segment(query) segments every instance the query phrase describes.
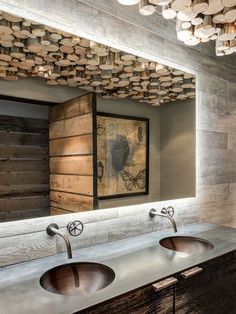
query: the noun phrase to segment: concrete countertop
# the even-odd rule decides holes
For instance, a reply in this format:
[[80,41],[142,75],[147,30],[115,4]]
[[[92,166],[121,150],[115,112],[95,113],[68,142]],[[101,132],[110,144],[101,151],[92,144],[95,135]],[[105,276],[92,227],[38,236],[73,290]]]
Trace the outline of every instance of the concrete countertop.
[[[203,253],[189,254],[171,251],[160,246],[159,241],[161,238],[175,235],[171,229],[147,234],[127,239],[87,248],[73,252],[73,259],[68,262],[66,253],[33,261],[5,267],[0,270],[0,314],[70,314],[112,298],[124,293],[160,280],[171,275],[227,253],[236,250],[236,229],[213,225],[206,223],[198,223],[179,228],[177,235],[186,235],[199,237],[209,241],[215,246],[213,250]],[[52,293],[45,290],[40,286],[39,281],[42,274],[53,267],[70,262],[78,262],[76,261],[98,262],[106,265],[112,268],[116,274],[115,280],[107,287],[91,295],[81,297],[79,296],[65,296]]]

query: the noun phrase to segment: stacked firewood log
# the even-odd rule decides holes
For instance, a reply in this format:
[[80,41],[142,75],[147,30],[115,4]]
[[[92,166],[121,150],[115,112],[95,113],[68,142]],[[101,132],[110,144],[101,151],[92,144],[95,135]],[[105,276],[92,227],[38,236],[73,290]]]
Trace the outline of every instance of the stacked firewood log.
[[124,98],[129,97],[140,102],[145,102],[155,106],[171,101],[182,100],[195,97],[195,76],[164,65],[144,59],[122,51],[67,33],[18,17],[1,12],[0,17],[0,78],[6,80],[16,80],[20,77],[43,77],[49,85],[67,85],[72,87],[76,87],[101,94],[105,98]]
[[150,15],[157,11],[161,7],[162,16],[166,19],[176,19],[176,25],[177,37],[187,45],[193,46],[202,43],[208,42],[212,40],[216,42],[216,55],[219,56],[228,55],[236,52],[236,0],[139,0],[139,12],[143,15]]

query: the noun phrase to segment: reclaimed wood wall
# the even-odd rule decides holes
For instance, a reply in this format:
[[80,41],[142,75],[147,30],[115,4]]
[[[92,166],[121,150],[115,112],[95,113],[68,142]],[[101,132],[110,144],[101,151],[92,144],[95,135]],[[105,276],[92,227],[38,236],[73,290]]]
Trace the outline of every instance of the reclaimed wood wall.
[[[116,1],[106,0],[102,1],[88,0],[84,1],[72,0],[70,2],[51,0],[50,4],[45,0],[38,1],[32,10],[32,1],[28,0],[21,1],[15,0],[4,1],[0,0],[0,10],[12,12],[21,16],[47,24],[108,45],[158,61],[158,57],[175,67],[194,72],[197,78],[196,94],[196,131],[197,135],[196,176],[196,197],[193,198],[137,205],[126,207],[84,212],[54,217],[46,217],[26,221],[10,222],[0,224],[0,266],[7,265],[55,254],[64,250],[63,242],[58,239],[48,237],[45,231],[48,224],[53,222],[58,223],[61,229],[66,232],[66,226],[69,221],[77,219],[82,220],[85,226],[84,230],[79,239],[71,239],[73,249],[99,244],[170,227],[169,222],[162,219],[150,219],[148,212],[152,206],[160,209],[164,206],[173,205],[176,210],[176,220],[178,225],[200,221],[206,221],[229,226],[236,227],[236,142],[235,137],[236,127],[236,67],[235,58],[222,57],[222,59],[213,57],[211,51],[201,46],[200,52],[182,45],[172,39],[175,34],[174,27],[172,35],[167,21],[161,20],[156,16],[150,17],[141,17],[130,7],[119,6],[120,11],[116,10]],[[103,8],[97,7],[104,4]]]
[[18,220],[19,219],[37,217],[48,215],[49,202],[48,201],[49,188],[48,179],[48,120],[7,116],[1,115],[0,118],[0,221]]
[[79,212],[93,209],[94,199],[94,193],[93,186],[94,182],[93,169],[93,97],[91,93],[86,95],[79,97],[56,106],[50,107],[49,114],[50,164],[50,211],[51,215],[64,214],[72,212]]

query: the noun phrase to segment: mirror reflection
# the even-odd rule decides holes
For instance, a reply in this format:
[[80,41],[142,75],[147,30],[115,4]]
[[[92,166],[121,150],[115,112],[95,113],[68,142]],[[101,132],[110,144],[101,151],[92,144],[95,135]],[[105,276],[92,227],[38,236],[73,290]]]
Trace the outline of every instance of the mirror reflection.
[[195,78],[192,74],[110,47],[27,20],[2,12],[0,23],[0,196],[0,221],[6,221],[61,214],[65,214],[89,210],[195,196]]

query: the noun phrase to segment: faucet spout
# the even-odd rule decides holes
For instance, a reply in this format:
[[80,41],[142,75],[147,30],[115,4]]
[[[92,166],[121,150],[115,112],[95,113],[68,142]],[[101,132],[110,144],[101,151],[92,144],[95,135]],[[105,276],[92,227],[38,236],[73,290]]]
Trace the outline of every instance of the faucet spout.
[[159,213],[155,210],[157,209],[152,208],[149,212],[149,216],[152,218],[156,216],[160,216],[166,218],[167,218],[171,221],[174,232],[177,233],[177,226],[175,221],[174,218],[167,213],[161,213],[163,212]]
[[72,251],[70,241],[68,237],[63,233],[59,231],[59,228],[57,224],[50,224],[47,228],[46,230],[47,234],[51,236],[58,235],[63,238],[63,239],[65,242],[67,251],[68,259],[72,259]]
[[173,228],[175,233],[177,233],[177,228],[175,220],[171,216],[160,213],[161,214],[156,214],[159,216],[161,216],[167,218],[171,221],[172,225]]

